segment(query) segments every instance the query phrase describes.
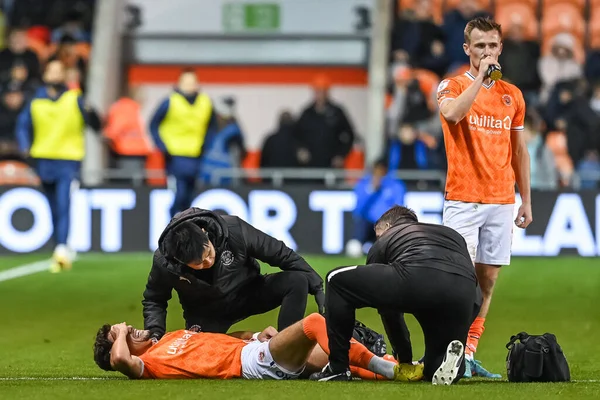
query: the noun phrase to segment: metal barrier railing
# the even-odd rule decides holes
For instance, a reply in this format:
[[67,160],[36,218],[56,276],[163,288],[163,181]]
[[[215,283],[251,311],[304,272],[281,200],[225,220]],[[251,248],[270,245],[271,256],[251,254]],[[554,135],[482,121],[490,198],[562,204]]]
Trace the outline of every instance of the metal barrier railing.
[[[291,181],[297,182],[302,181],[310,182],[317,181],[321,182],[328,187],[349,187],[366,174],[366,171],[360,170],[333,169],[323,168],[269,168],[255,169],[233,168],[212,169],[208,184],[215,186],[221,186],[223,181],[227,180],[227,186],[233,186],[245,183],[265,182],[275,187],[280,187]],[[126,181],[133,186],[145,186],[148,179],[163,179],[167,178],[165,171],[161,170],[148,170],[114,169],[109,168],[105,169],[88,171],[89,174],[103,181]],[[438,189],[442,189],[445,184],[446,172],[441,170],[404,170],[392,172],[392,175],[408,183],[413,182],[426,182]],[[4,175],[13,179],[30,178],[33,171],[26,169],[17,169],[9,171],[0,171],[0,175]]]
[[[212,186],[233,186],[251,183],[267,183],[274,187],[280,187],[290,183],[313,182],[317,181],[328,187],[350,187],[367,172],[363,170],[355,170],[320,168],[268,168],[256,169],[234,168],[220,168],[211,171],[210,178],[206,183]],[[164,170],[126,169],[107,168],[107,169],[88,171],[91,175],[103,182],[125,181],[135,187],[147,185],[147,180],[168,178]],[[445,185],[446,171],[442,170],[401,170],[392,172],[392,176],[422,188],[443,190]],[[16,182],[22,180],[30,179],[35,177],[35,173],[29,169],[0,168],[0,185],[7,180]],[[569,185],[571,189],[580,189],[584,181],[600,182],[600,171],[591,170],[589,171],[579,171],[572,175]]]

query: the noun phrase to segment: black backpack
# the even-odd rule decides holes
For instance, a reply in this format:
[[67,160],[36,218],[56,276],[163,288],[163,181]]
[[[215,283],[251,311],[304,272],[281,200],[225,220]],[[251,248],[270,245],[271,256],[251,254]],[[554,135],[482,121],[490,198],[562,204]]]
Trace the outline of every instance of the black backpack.
[[382,357],[387,353],[387,346],[384,339],[383,335],[376,332],[357,320],[356,319],[353,334],[353,338],[364,345],[368,349],[377,356]]
[[565,356],[554,334],[548,333],[541,335],[530,335],[525,332],[512,336],[509,342],[506,346],[509,351],[506,360],[507,375],[510,382],[561,382],[570,381],[570,370]]

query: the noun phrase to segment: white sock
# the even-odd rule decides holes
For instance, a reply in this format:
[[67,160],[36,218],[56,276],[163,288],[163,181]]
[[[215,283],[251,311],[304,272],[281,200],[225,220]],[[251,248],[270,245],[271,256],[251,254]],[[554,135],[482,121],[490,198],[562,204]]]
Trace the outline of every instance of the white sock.
[[64,244],[60,244],[55,247],[54,254],[55,256],[66,257],[68,256],[69,251],[66,245]]
[[394,369],[395,363],[384,359],[377,356],[374,356],[370,361],[368,365],[368,370],[377,374],[384,376],[389,379],[394,379]]

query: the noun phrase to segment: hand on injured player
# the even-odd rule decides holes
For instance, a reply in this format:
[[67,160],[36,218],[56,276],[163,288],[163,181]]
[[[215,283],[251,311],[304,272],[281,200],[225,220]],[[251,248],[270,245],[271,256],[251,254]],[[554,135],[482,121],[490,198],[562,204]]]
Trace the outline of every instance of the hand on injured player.
[[270,326],[269,326],[257,335],[256,340],[263,342],[267,341],[271,339],[278,334],[278,332],[274,327]]

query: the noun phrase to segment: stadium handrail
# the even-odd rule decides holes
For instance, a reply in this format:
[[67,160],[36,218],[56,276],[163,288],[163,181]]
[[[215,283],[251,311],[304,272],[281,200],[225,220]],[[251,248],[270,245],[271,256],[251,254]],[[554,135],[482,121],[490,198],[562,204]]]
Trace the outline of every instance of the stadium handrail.
[[[223,179],[231,179],[234,186],[239,180],[259,178],[269,180],[272,186],[279,187],[283,185],[286,180],[307,181],[322,180],[328,187],[350,187],[368,172],[364,170],[357,170],[322,168],[262,168],[258,169],[236,168],[217,168],[212,171],[210,184],[214,186],[220,186]],[[165,170],[149,170],[141,169],[135,172],[128,170],[107,168],[103,169],[89,170],[89,174],[102,181],[119,180],[131,180],[134,186],[142,186],[147,179],[162,179],[166,177]],[[391,175],[406,182],[414,182],[425,181],[433,183],[441,190],[445,184],[446,172],[442,170],[403,170],[390,172]],[[28,172],[26,171],[14,171],[13,178]]]

